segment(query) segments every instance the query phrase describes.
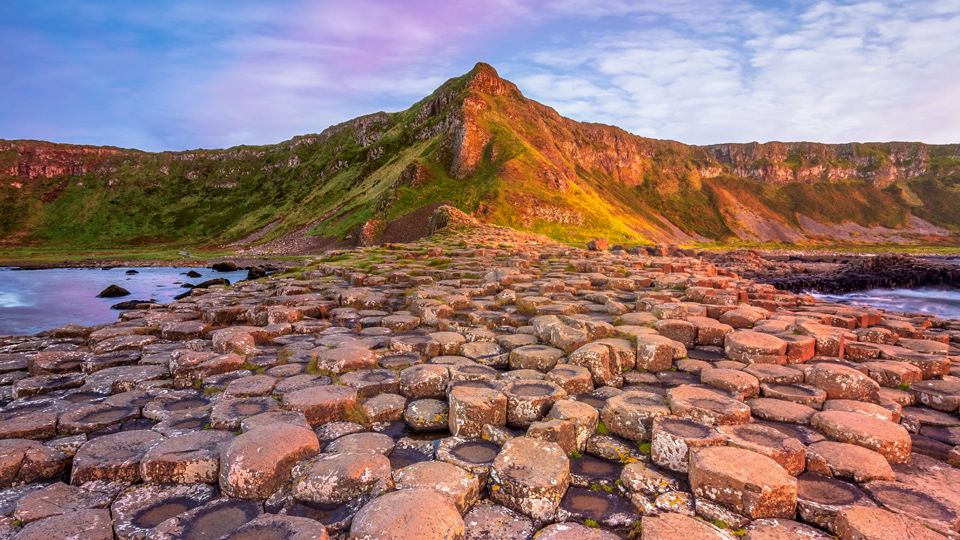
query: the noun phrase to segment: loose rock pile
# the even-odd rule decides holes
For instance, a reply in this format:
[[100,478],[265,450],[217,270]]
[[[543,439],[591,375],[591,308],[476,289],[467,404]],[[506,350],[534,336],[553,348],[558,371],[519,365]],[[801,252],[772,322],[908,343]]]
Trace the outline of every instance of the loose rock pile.
[[579,250],[504,229],[449,230],[428,241],[327,254],[294,273],[193,291],[184,300],[125,311],[117,323],[94,328],[66,326],[35,337],[6,339],[0,352],[0,539],[458,539],[697,539],[956,538],[960,529],[960,365],[956,362],[960,323],[923,315],[827,304],[741,279],[733,271],[690,258]]

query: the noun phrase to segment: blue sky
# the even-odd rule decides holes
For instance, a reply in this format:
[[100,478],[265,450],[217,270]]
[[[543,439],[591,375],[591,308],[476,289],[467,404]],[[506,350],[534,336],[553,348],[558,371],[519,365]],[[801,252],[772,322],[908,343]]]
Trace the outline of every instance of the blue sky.
[[160,150],[175,150],[279,142],[369,112],[405,110],[448,78],[467,72],[478,60],[488,62],[529,96],[574,119],[614,124],[640,135],[697,144],[779,140],[832,142],[910,140],[937,143],[960,142],[960,4],[957,0],[897,1],[752,2],[735,0],[695,1],[478,0],[463,2],[422,0],[282,1],[265,2],[143,1],[32,2],[8,0],[0,4],[0,139],[26,138]]

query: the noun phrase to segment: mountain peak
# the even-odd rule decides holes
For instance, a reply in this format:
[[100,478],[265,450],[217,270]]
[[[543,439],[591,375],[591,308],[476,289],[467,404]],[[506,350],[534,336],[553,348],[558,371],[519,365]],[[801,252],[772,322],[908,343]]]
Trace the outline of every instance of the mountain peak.
[[495,96],[514,94],[518,97],[523,97],[516,85],[500,77],[498,73],[494,67],[486,63],[478,62],[468,75],[472,75],[468,88],[471,90],[490,95]]

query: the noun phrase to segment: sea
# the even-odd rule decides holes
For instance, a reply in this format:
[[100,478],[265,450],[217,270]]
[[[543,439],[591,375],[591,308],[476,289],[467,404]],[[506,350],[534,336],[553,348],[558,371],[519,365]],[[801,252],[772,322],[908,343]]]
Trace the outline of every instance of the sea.
[[941,318],[960,319],[960,290],[952,288],[925,287],[913,289],[877,289],[855,292],[841,295],[812,293],[816,298],[845,305],[858,306],[869,306],[893,312],[903,312],[932,314]]
[[[72,323],[86,326],[115,322],[121,312],[110,308],[114,304],[128,300],[153,300],[162,303],[171,301],[177,295],[188,290],[180,286],[185,283],[198,284],[206,280],[222,277],[234,282],[246,277],[248,271],[219,272],[207,268],[141,267],[117,267],[106,270],[98,268],[23,270],[0,268],[0,336],[13,335],[29,335]],[[112,283],[130,291],[131,295],[117,298],[96,298],[98,294]],[[201,274],[200,278],[188,278],[185,274],[192,270]],[[137,270],[137,274],[127,275],[127,270]]]

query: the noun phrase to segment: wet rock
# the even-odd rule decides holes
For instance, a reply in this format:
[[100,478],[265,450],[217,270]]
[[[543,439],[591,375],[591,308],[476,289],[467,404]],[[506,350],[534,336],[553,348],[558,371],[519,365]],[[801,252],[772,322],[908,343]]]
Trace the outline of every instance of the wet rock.
[[224,538],[260,516],[263,512],[263,506],[260,502],[229,498],[224,497],[210,501],[202,506],[192,509],[161,522],[147,535],[147,540],[188,540],[205,538],[216,539]]
[[112,284],[100,292],[97,296],[99,298],[112,298],[126,296],[130,295],[131,293],[125,289],[119,286]]
[[557,520],[567,522],[583,522],[590,520],[608,528],[625,530],[636,520],[637,516],[631,504],[624,498],[615,493],[602,490],[595,490],[579,487],[571,487],[566,492],[557,509]]
[[232,272],[237,270],[238,268],[237,264],[231,260],[228,260],[215,263],[210,267],[215,271],[220,272]]
[[458,437],[448,437],[441,440],[437,447],[436,454],[437,460],[448,462],[464,469],[476,476],[482,485],[486,485],[490,473],[490,469],[501,448],[495,444],[482,439],[478,439]]
[[158,525],[166,520],[203,505],[216,497],[217,491],[215,487],[205,484],[159,485],[144,484],[131,487],[120,494],[110,507],[114,522],[114,528],[118,540],[143,540]]
[[255,540],[273,538],[288,540],[325,540],[329,538],[325,526],[314,519],[285,515],[264,514],[247,523],[225,538],[225,540]]
[[747,450],[725,446],[698,447],[690,452],[689,478],[691,489],[696,497],[708,500],[752,519],[778,517],[789,518],[794,515],[797,504],[797,481],[772,459]]
[[403,420],[410,428],[416,431],[442,431],[448,429],[449,423],[449,406],[447,402],[435,399],[421,399],[408,402],[403,414]]

